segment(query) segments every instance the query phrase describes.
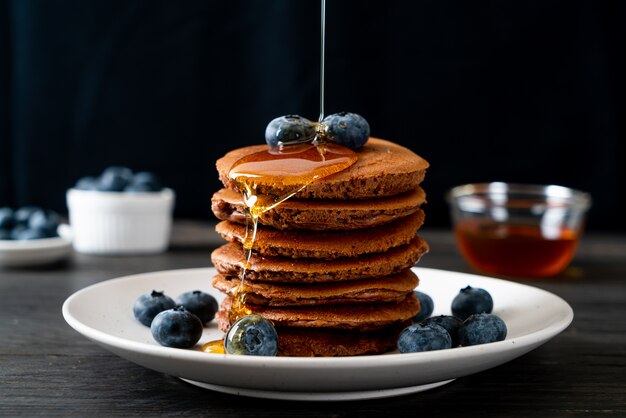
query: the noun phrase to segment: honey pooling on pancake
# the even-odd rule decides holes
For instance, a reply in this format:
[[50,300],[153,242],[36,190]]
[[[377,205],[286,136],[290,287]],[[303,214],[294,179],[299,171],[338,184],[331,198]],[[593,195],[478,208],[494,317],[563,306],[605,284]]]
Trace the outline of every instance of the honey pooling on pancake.
[[[315,141],[311,144],[299,144],[286,146],[279,148],[270,148],[243,157],[234,163],[229,172],[228,176],[242,195],[246,220],[246,233],[242,243],[245,255],[243,271],[241,275],[241,284],[233,290],[233,303],[229,314],[231,323],[242,317],[251,313],[245,306],[245,277],[254,245],[260,215],[276,207],[305,188],[313,182],[344,170],[353,165],[357,160],[357,154],[349,148],[340,145]],[[282,195],[261,195],[256,192],[259,186],[275,185],[282,184]]]

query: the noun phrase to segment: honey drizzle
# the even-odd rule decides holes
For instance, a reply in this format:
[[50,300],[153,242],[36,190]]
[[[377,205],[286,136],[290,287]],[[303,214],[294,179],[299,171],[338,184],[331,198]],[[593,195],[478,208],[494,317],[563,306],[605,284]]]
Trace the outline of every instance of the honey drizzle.
[[207,353],[218,354],[226,354],[226,352],[223,339],[219,339],[221,340],[216,340],[205,343],[200,350]]
[[321,0],[321,34],[320,63],[320,112],[319,116],[318,121],[320,125],[324,118],[324,104],[325,82],[325,8],[326,2],[325,0]]
[[[246,219],[246,231],[242,244],[244,251],[244,260],[240,284],[232,289],[233,300],[229,313],[230,323],[252,312],[244,305],[247,287],[245,279],[256,239],[259,217],[264,213],[274,208],[304,189],[313,182],[346,169],[356,162],[357,156],[355,152],[342,146],[326,142],[317,136],[313,144],[295,144],[276,149],[269,148],[243,157],[234,163],[229,172],[229,178],[241,193]],[[282,185],[283,193],[275,195],[257,193],[257,189],[278,184]]]
[[[325,0],[321,0],[321,39],[320,62],[320,111],[315,136],[311,144],[299,144],[283,146],[277,149],[269,149],[246,156],[235,162],[229,172],[229,178],[242,194],[246,224],[246,231],[242,244],[244,251],[244,262],[239,285],[232,289],[232,304],[229,310],[229,319],[231,324],[240,318],[253,312],[244,304],[248,287],[245,278],[254,248],[260,216],[303,190],[313,182],[346,169],[356,162],[357,156],[355,152],[345,147],[327,142],[323,122],[324,116],[325,69]],[[284,184],[288,190],[280,195],[267,195],[256,193],[260,185]],[[203,344],[202,351],[212,353],[225,353],[224,340],[217,340]]]

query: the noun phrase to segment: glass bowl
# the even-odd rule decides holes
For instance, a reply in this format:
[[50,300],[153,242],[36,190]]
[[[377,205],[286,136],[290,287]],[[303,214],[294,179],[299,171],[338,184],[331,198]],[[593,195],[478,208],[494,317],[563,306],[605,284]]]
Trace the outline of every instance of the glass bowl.
[[469,184],[455,187],[448,191],[446,198],[450,206],[453,225],[458,246],[464,258],[475,269],[484,273],[515,277],[545,277],[557,275],[567,267],[575,253],[578,242],[583,230],[585,215],[591,204],[591,196],[584,192],[556,185],[534,185],[494,182]]

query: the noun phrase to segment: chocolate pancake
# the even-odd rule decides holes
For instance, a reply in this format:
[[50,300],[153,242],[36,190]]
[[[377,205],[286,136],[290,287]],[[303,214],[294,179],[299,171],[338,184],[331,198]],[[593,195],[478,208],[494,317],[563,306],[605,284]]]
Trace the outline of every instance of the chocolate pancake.
[[[418,278],[409,268],[399,273],[379,278],[328,283],[306,284],[282,284],[247,281],[245,285],[245,301],[255,305],[270,306],[294,306],[344,304],[400,302],[405,299],[407,293],[413,290],[419,283]],[[242,283],[238,278],[217,275],[213,282],[213,287],[232,296],[232,290]]]
[[[384,252],[391,248],[407,244],[414,238],[416,232],[423,223],[424,215],[422,209],[417,212],[387,225],[372,228],[346,231],[306,231],[302,230],[288,231],[283,231],[265,227],[258,227],[254,244],[254,250],[259,254],[265,256],[278,256],[296,258],[334,259],[342,257],[354,257],[370,253]],[[216,231],[226,240],[232,242],[243,242],[246,235],[246,226],[228,221],[222,221],[216,227]]]
[[[405,147],[381,139],[371,138],[362,148],[357,151],[358,159],[354,165],[345,170],[312,183],[296,195],[296,198],[335,199],[347,200],[352,199],[368,199],[396,195],[416,188],[423,180],[429,164],[423,159]],[[235,185],[228,179],[228,174],[234,163],[244,156],[267,149],[267,145],[257,145],[233,150],[218,160],[216,164],[220,179],[226,188],[235,189]],[[258,194],[275,195],[283,195],[291,192],[293,186],[287,189],[280,182],[270,184],[259,184],[256,190]]]
[[[384,276],[398,272],[414,265],[429,248],[427,243],[416,235],[408,244],[393,248],[383,253],[377,253],[367,254],[359,257],[339,258],[331,261],[315,259],[294,259],[283,257],[270,257],[252,254],[249,265],[245,273],[245,280],[256,280],[270,282],[304,283],[364,279]],[[244,269],[244,254],[242,246],[237,243],[228,243],[215,250],[211,255],[212,263],[220,274],[227,276],[241,277]]]
[[[245,306],[251,314],[258,314],[273,322],[275,326],[310,328],[323,328],[367,331],[380,329],[409,320],[419,312],[419,302],[414,293],[410,292],[405,295],[404,300],[398,303],[383,303],[340,305],[281,307],[271,307],[251,304],[246,302]],[[229,311],[232,301],[232,297],[226,297],[222,304],[223,311]],[[226,315],[218,316],[218,321],[228,320]]]
[[[403,329],[411,324],[410,320],[381,329],[372,331],[348,330],[341,330],[326,328],[310,328],[276,327],[279,338],[278,345],[279,356],[324,357],[365,355],[370,354],[381,354],[395,349],[398,336]],[[225,310],[220,310],[215,317],[220,331],[227,332],[230,326]]]
[[381,354],[395,349],[398,336],[404,327],[409,325],[411,321],[374,331],[367,332],[325,329],[278,327],[277,332],[279,336],[278,348],[280,356],[292,356],[307,357],[320,356],[327,357]]
[[[426,201],[426,196],[422,188],[418,187],[407,192],[391,197],[376,199],[352,200],[318,200],[314,202],[304,199],[289,199],[278,206],[260,215],[259,224],[282,230],[287,229],[322,230],[349,230],[373,227],[383,225],[412,214],[418,211],[420,206]],[[221,189],[212,196],[212,211],[218,219],[231,221],[242,224],[246,222],[241,194],[233,190],[227,189]]]

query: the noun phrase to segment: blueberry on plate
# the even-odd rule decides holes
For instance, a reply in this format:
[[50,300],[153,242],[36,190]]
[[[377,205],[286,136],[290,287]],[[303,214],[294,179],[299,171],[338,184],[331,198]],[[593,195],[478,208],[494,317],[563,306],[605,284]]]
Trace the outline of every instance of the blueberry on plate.
[[10,240],[12,239],[11,234],[11,230],[5,229],[0,229],[0,240]]
[[397,344],[398,350],[402,353],[406,353],[431,351],[451,348],[451,338],[447,331],[441,326],[434,324],[429,325],[419,324],[413,324],[403,330],[398,338]]
[[81,190],[97,190],[98,188],[98,179],[95,178],[90,176],[86,176],[79,179],[76,184],[74,188]]
[[453,315],[463,320],[474,314],[487,313],[491,313],[493,306],[493,301],[491,295],[486,290],[479,288],[472,288],[470,285],[460,290],[459,294],[452,300],[451,309]]
[[19,225],[14,226],[12,230],[10,232],[10,239],[13,240],[18,240],[22,239],[21,237],[22,233],[27,230],[27,227],[21,224],[17,224]]
[[133,178],[133,174],[131,170],[125,167],[109,167],[102,173],[98,181],[97,190],[101,191],[116,192],[123,191],[126,186],[130,184]]
[[203,324],[206,324],[214,319],[215,315],[218,310],[218,301],[212,296],[199,290],[195,290],[193,291],[185,292],[177,297],[175,301],[177,305],[181,305],[194,314],[200,319]]
[[307,119],[297,115],[286,115],[274,119],[266,126],[265,137],[267,143],[272,149],[284,145],[306,142],[313,139],[315,135],[315,128],[313,123]]
[[12,238],[15,240],[33,240],[37,239],[50,238],[44,230],[38,229],[34,229],[23,227],[15,227],[12,233]]
[[451,338],[451,346],[455,347],[459,345],[459,337],[458,332],[461,326],[463,321],[458,318],[454,316],[446,315],[441,315],[428,318],[422,321],[422,325],[430,325],[434,324],[443,327],[449,334]]
[[9,230],[13,227],[14,221],[13,215],[13,211],[11,208],[7,207],[3,207],[1,208],[0,209],[0,229],[5,230]]
[[416,316],[412,319],[414,323],[418,323],[429,317],[432,313],[434,309],[434,302],[430,296],[422,292],[418,291],[414,291],[417,298],[419,300],[420,310]]
[[135,318],[144,325],[151,326],[151,324],[156,315],[163,311],[174,308],[176,305],[173,299],[167,296],[162,292],[153,290],[150,294],[143,294],[134,302],[133,311]]
[[134,175],[130,184],[125,187],[124,191],[129,192],[157,192],[162,190],[161,185],[157,177],[154,173],[148,172],[139,172]]
[[16,210],[13,215],[14,223],[15,226],[19,225],[26,226],[28,225],[29,219],[32,214],[41,208],[34,206],[25,206]]
[[196,344],[202,336],[203,327],[200,319],[186,309],[182,306],[178,306],[161,312],[154,318],[150,327],[153,338],[161,345],[176,348],[189,348]]
[[278,351],[278,336],[276,331],[271,322],[259,315],[253,314],[239,319],[233,324],[225,336],[224,345],[227,353],[232,354],[267,356],[276,356]]
[[470,346],[505,340],[507,333],[507,328],[505,322],[496,315],[492,314],[483,313],[473,315],[464,321],[459,331],[460,344],[463,346]]
[[337,143],[353,149],[357,149],[363,146],[369,138],[370,134],[370,128],[368,122],[361,116],[355,113],[345,112],[335,113],[324,118],[323,123],[326,127],[325,131],[327,135]]
[[53,237],[58,236],[57,230],[59,226],[60,222],[59,216],[56,212],[49,210],[40,209],[31,214],[28,223],[28,229],[41,231],[46,237]]

